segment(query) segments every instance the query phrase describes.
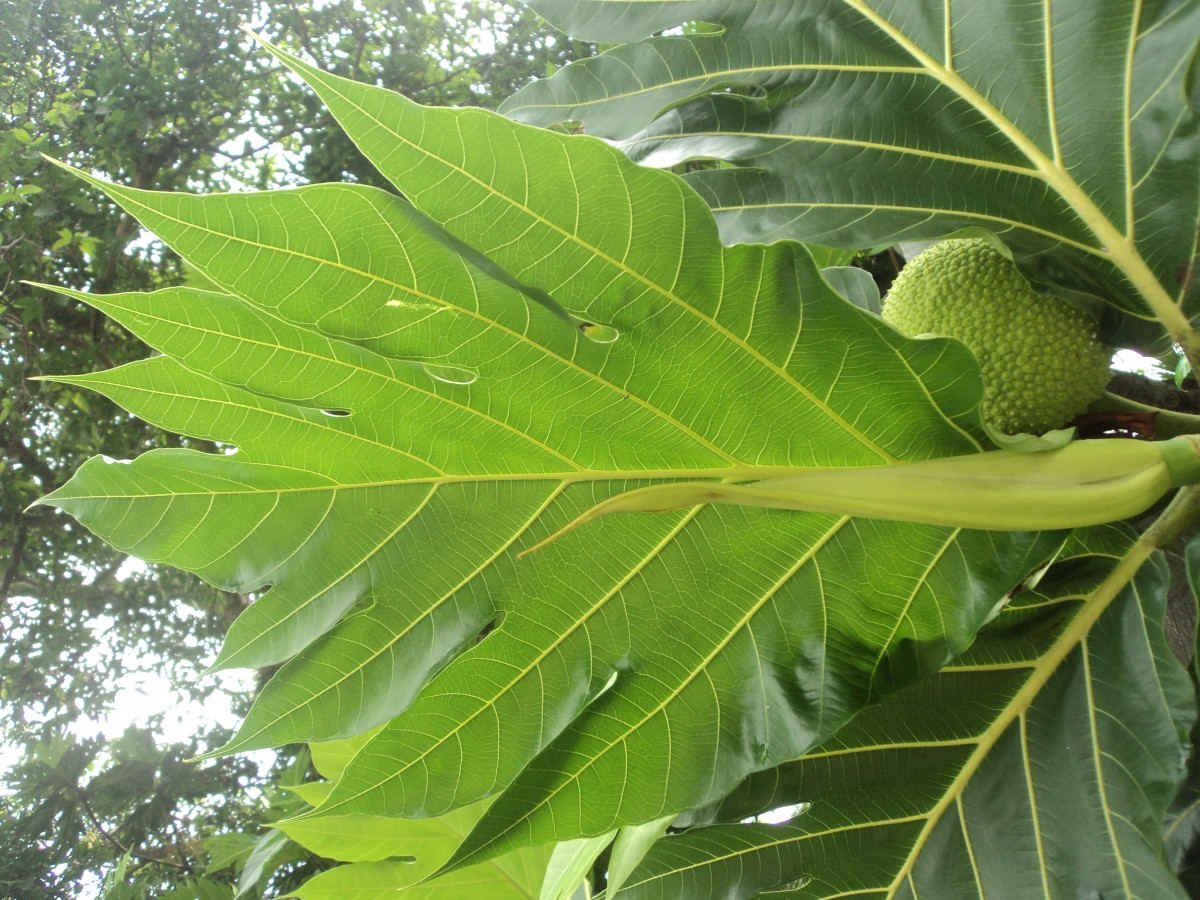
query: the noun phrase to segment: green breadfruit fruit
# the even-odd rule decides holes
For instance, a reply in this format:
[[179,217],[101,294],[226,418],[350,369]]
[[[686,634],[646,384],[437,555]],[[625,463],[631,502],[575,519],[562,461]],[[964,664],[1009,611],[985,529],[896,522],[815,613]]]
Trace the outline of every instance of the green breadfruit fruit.
[[960,339],[977,356],[984,383],[982,417],[993,428],[1006,433],[1040,433],[1065,426],[1101,395],[1107,384],[1112,351],[1097,339],[1095,321],[1087,313],[1060,298],[1036,293],[1010,260],[984,239],[950,239],[937,244],[914,257],[900,273],[886,297],[881,316],[907,336],[934,334]]

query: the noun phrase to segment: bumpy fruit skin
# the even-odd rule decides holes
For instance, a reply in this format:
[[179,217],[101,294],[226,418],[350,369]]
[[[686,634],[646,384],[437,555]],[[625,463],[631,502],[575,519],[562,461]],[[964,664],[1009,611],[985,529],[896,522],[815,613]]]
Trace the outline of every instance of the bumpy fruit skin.
[[982,414],[985,421],[1004,433],[1040,433],[1065,426],[1102,394],[1107,383],[1112,350],[1097,340],[1095,321],[1085,312],[1059,298],[1036,293],[1011,262],[984,239],[957,239],[940,242],[912,259],[898,276],[884,302],[882,317],[907,336],[934,334],[957,338],[971,349],[979,361],[984,383]]

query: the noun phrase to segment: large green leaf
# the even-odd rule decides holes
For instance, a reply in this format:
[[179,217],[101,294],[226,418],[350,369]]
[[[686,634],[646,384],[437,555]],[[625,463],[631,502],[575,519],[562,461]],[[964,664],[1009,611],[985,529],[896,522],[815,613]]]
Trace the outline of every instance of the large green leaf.
[[[285,821],[277,826],[283,833],[319,856],[351,863],[312,878],[291,895],[307,900],[337,900],[403,897],[407,900],[454,900],[469,896],[485,896],[493,900],[534,900],[538,896],[552,853],[551,848],[523,848],[476,866],[463,868],[430,884],[421,884],[452,855],[488,805],[488,800],[433,818],[414,820],[357,814]],[[325,796],[342,775],[346,766],[366,740],[361,735],[354,738],[312,745],[314,766],[330,781],[312,782],[299,786],[315,796]]]
[[776,806],[804,803],[803,812],[787,825],[713,825],[659,842],[617,898],[750,897],[762,890],[797,885],[774,896],[804,898],[855,896],[1005,897],[1068,896],[1169,898],[1185,896],[1163,856],[1162,820],[1186,766],[1196,701],[1188,672],[1171,653],[1164,636],[1166,564],[1158,558],[1129,578],[1150,552],[1117,528],[1074,540],[1037,588],[1018,595],[969,651],[935,677],[899,692],[857,717],[832,740],[796,762],[753,776],[715,808],[690,819],[735,820]]
[[411,201],[361,186],[323,185],[288,191],[194,197],[96,183],[227,293],[186,289],[85,298],[164,354],[108,372],[66,379],[102,392],[159,427],[230,444],[230,453],[155,450],[126,465],[95,458],[50,499],[125,551],[191,569],[224,588],[264,592],[233,626],[217,666],[282,665],[226,751],[351,735],[388,721],[352,760],[316,815],[434,816],[503,790],[453,861],[461,865],[523,845],[596,834],[715,801],[750,772],[778,764],[827,739],[864,705],[936,669],[963,650],[1006,592],[1057,550],[1059,536],[977,532],[730,507],[609,518],[523,560],[514,555],[613,493],[665,479],[751,479],[815,466],[880,464],[977,450],[979,373],[961,344],[906,340],[835,294],[800,244],[723,248],[706,204],[675,176],[638,167],[597,139],[559,136],[476,110],[426,110],[388,92],[328,76],[289,57],[367,154]]
[[457,900],[466,897],[487,897],[491,900],[536,900],[552,852],[549,847],[520,848],[509,854],[455,871],[426,884],[421,884],[449,858],[488,804],[484,802],[429,819],[409,820],[359,814],[327,817],[283,823],[279,827],[294,840],[322,856],[350,862],[311,879],[292,894],[304,900],[337,900],[400,897],[410,900]]
[[[1183,93],[1200,32],[1200,5],[1191,0],[1056,0],[1052,3],[982,0],[929,4],[874,0],[647,4],[606,0],[536,0],[532,5],[565,30],[593,39],[636,40],[670,25],[697,18],[723,27],[622,46],[525,87],[502,107],[515,118],[541,124],[577,119],[589,133],[622,139],[631,156],[649,165],[672,166],[697,158],[736,163],[694,172],[688,178],[714,208],[727,241],[790,238],[850,248],[937,237],[974,225],[1001,233],[1036,278],[1115,303],[1134,316],[1158,318],[1178,341],[1188,337],[1187,318],[1200,309],[1194,270],[1200,214],[1200,118]],[[1143,326],[1125,335],[1152,342],[1159,334]]]

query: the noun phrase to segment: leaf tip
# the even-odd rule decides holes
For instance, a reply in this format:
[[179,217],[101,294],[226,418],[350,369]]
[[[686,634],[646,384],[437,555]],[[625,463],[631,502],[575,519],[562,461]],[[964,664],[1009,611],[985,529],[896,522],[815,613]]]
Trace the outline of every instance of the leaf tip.
[[46,161],[94,186],[104,189],[109,186],[113,187],[117,187],[102,179],[88,173],[81,169],[41,152],[40,154]]
[[84,178],[89,178],[78,169],[65,162],[55,158],[44,152],[39,151],[39,155],[46,161],[66,171]]
[[324,809],[323,805],[319,805],[302,813],[279,820],[273,825],[286,833],[287,831],[281,827],[294,823],[302,822],[307,820],[324,817],[329,814]]
[[23,515],[28,514],[35,508],[41,506],[50,506],[54,505],[51,501],[52,494],[48,494],[39,498],[21,510]]
[[683,482],[679,483],[656,485],[627,491],[599,502],[569,523],[534,545],[518,553],[518,559],[524,558],[581,526],[610,513],[621,512],[662,512],[673,511],[684,507],[706,503],[721,499],[711,484],[703,482]]
[[532,546],[517,553],[517,559],[524,559],[553,542],[573,528],[573,524],[564,527],[538,542]]
[[522,559],[556,541],[560,538],[599,515],[596,511],[598,507],[593,507],[576,518],[566,525],[560,528],[532,546],[521,551],[517,555],[517,559]]
[[279,56],[282,51],[275,47],[261,32],[254,29],[254,27],[248,24],[241,24],[240,30],[260,46],[266,49],[274,55]]

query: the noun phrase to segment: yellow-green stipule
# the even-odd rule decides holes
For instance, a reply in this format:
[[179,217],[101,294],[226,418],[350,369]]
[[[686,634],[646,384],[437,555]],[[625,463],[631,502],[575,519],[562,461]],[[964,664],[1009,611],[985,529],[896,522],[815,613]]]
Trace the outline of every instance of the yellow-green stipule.
[[1057,450],[1032,453],[1004,450],[892,465],[817,470],[748,484],[721,482],[684,482],[663,484],[632,490],[603,501],[554,534],[520,554],[528,554],[581,525],[609,513],[667,511],[708,503],[727,503],[986,530],[1058,530],[1117,521],[1143,512],[1172,488],[1200,482],[1200,435],[1186,435],[1159,442],[1122,439],[1077,441]]

